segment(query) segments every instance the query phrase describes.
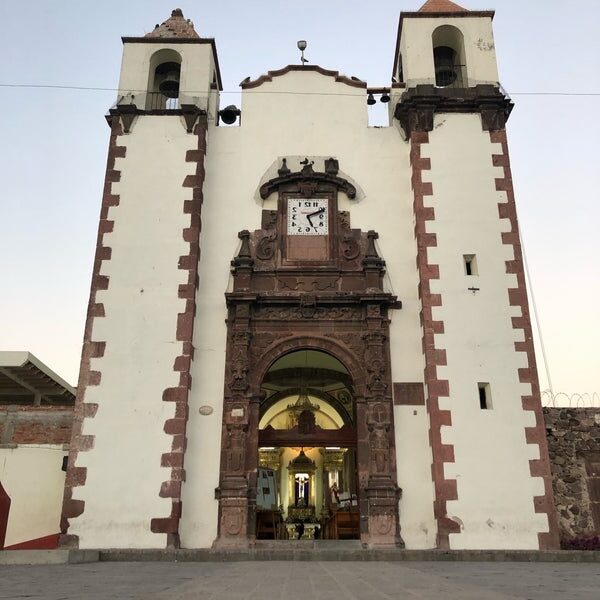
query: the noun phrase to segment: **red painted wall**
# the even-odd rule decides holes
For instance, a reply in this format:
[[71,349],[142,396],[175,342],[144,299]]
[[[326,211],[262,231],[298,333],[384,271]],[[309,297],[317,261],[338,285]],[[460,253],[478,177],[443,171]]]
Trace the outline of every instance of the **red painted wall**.
[[55,549],[58,547],[59,533],[19,543],[5,548],[5,550],[12,550]]
[[10,508],[11,500],[0,482],[0,549],[4,548],[4,544],[7,527]]

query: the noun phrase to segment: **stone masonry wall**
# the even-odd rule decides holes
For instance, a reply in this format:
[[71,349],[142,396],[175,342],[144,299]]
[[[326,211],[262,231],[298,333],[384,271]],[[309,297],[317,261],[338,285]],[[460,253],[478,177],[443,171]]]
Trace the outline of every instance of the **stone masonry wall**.
[[544,414],[549,452],[552,471],[554,495],[562,542],[600,534],[600,498],[598,492],[599,479],[596,475],[594,466],[600,459],[600,408],[544,408]]
[[73,410],[72,406],[40,407],[11,405],[0,407],[0,445],[37,444],[68,444],[70,439],[73,416]]

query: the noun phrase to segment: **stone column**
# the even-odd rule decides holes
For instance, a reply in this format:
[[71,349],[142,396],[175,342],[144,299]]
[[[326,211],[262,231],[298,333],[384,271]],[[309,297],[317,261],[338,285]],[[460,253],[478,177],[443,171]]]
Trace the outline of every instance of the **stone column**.
[[[222,435],[221,474],[218,496],[220,500],[218,537],[214,546],[239,548],[248,546],[250,538],[254,535],[254,518],[256,497],[250,498],[250,492],[256,484],[258,415],[257,402],[253,402],[248,390],[249,348],[251,336],[249,332],[250,308],[248,302],[241,302],[230,308],[230,324],[226,365],[227,371]],[[255,452],[247,451],[254,446]]]
[[392,398],[391,393],[391,376],[389,366],[389,354],[387,330],[387,322],[379,304],[367,304],[367,323],[368,331],[362,336],[365,345],[364,360],[366,371],[366,392],[364,414],[366,425],[368,445],[368,481],[363,493],[366,500],[368,521],[368,532],[360,537],[371,547],[391,547],[404,546],[400,534],[398,507],[400,492],[396,482],[396,469]]

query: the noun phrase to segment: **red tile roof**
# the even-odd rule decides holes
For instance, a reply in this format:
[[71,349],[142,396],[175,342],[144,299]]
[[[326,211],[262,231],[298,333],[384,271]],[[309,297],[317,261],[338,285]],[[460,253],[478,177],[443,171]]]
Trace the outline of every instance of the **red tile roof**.
[[447,13],[454,12],[468,12],[468,10],[458,5],[450,0],[427,0],[424,5],[420,8],[418,12]]
[[176,9],[171,12],[171,17],[160,25],[156,25],[154,30],[143,37],[148,38],[199,38],[199,36],[194,29],[193,23],[189,19],[185,19],[181,9]]

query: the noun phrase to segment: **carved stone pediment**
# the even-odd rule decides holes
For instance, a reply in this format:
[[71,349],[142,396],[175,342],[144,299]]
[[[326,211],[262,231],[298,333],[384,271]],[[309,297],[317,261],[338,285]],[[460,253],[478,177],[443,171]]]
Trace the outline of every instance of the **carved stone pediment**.
[[323,172],[314,171],[312,161],[305,160],[304,166],[300,171],[292,172],[287,166],[287,160],[283,159],[282,165],[278,172],[278,176],[264,183],[260,188],[260,195],[263,200],[271,194],[278,191],[283,186],[305,197],[311,197],[324,185],[344,192],[351,199],[355,198],[357,192],[355,186],[345,179],[338,176],[339,164],[337,160],[331,158],[325,161]]

